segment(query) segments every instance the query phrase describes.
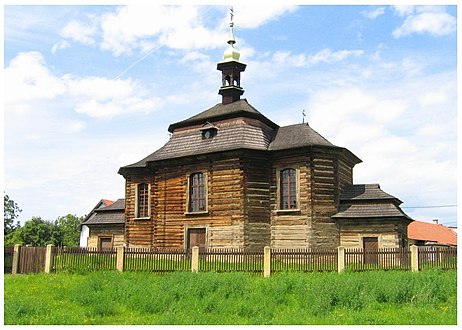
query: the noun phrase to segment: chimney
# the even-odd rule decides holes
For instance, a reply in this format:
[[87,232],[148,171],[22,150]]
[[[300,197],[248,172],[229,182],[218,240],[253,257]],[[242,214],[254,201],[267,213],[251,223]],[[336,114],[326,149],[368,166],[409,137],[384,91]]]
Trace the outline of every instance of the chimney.
[[432,220],[434,224],[438,225],[438,219],[436,218]]

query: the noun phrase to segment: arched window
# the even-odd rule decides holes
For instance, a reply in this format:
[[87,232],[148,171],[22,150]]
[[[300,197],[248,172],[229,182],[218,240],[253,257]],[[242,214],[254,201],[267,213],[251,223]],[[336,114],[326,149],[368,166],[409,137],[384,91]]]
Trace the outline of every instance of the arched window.
[[149,217],[149,185],[146,183],[142,183],[137,185],[137,218],[144,218]]
[[205,178],[204,174],[199,172],[200,173],[194,173],[190,175],[189,180],[189,212],[195,212],[206,211],[206,195],[205,182]]
[[293,209],[297,209],[297,185],[296,170],[292,168],[288,168],[280,171],[280,210]]
[[225,81],[226,86],[230,86],[231,84],[231,78],[228,74],[227,76],[226,74]]

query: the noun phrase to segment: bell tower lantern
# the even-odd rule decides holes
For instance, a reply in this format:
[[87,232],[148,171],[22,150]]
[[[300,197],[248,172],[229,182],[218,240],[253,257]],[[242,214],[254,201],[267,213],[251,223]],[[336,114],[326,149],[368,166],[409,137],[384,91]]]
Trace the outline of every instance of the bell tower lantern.
[[229,47],[224,53],[224,61],[217,63],[217,70],[222,71],[222,86],[219,90],[219,94],[222,95],[222,103],[225,104],[231,103],[239,100],[241,95],[244,93],[244,89],[240,85],[241,73],[246,69],[246,64],[239,62],[240,52],[234,48],[235,41],[233,29],[234,25],[233,20],[233,11],[231,7],[231,21],[229,25],[230,27],[230,38],[228,41]]

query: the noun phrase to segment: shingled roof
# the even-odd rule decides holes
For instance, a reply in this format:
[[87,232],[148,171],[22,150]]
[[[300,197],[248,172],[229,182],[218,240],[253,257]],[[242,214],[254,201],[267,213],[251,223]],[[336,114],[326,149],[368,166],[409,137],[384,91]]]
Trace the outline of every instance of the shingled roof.
[[[126,169],[145,168],[149,162],[153,162],[206,154],[243,149],[263,151],[278,151],[306,147],[316,146],[337,148],[349,153],[357,164],[362,161],[346,149],[335,146],[314,130],[307,124],[298,124],[280,127],[260,113],[244,99],[227,104],[218,104],[207,110],[183,121],[170,125],[169,131],[173,133],[169,141],[161,148],[136,163],[122,167],[118,173],[123,174]],[[211,127],[217,130],[213,138],[205,139],[201,131]],[[256,119],[259,121],[250,121],[245,118]],[[237,119],[229,122],[225,119],[233,119]]]
[[96,212],[103,212],[114,211],[118,211],[125,210],[125,200],[126,199],[122,198],[111,204],[110,204],[107,206],[97,209]]
[[348,201],[371,200],[389,200],[389,199],[398,201],[400,205],[402,202],[397,198],[383,191],[378,183],[372,184],[359,184],[349,185],[344,188],[340,196],[340,201]]
[[119,199],[111,205],[97,209],[96,209],[94,213],[84,224],[87,225],[95,225],[118,224],[125,224],[125,199]]
[[274,151],[278,150],[291,149],[299,147],[303,147],[312,145],[327,146],[333,147],[334,145],[327,140],[314,130],[306,123],[304,124],[298,124],[281,127],[277,129],[275,136],[268,149]]
[[399,206],[402,202],[397,198],[381,190],[379,184],[359,184],[357,185],[349,185],[344,188],[340,196],[340,205],[338,213],[332,216],[332,218],[378,218],[401,217],[412,219],[403,212]]
[[248,103],[246,99],[243,99],[227,104],[218,103],[213,107],[187,119],[170,125],[168,129],[169,132],[173,133],[175,129],[199,124],[214,120],[214,121],[242,116],[244,117],[258,119],[272,128],[276,128],[279,126],[273,122],[262,114]]

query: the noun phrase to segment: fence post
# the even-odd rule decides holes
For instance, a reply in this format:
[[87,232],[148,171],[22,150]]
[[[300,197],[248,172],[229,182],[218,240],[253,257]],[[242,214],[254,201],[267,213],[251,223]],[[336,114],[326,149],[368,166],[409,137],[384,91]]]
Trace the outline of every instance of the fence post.
[[265,246],[264,249],[264,268],[263,266],[264,277],[270,277],[271,273],[271,249],[269,246]]
[[345,247],[341,246],[339,246],[338,249],[338,273],[340,273],[344,271],[345,267]]
[[194,246],[192,249],[192,254],[191,267],[191,271],[195,273],[197,273],[199,269],[199,248],[198,246]]
[[15,245],[14,246],[13,258],[12,263],[12,274],[17,274],[19,271],[19,265],[20,255],[21,245],[17,244]]
[[411,270],[414,272],[419,272],[419,260],[418,256],[419,252],[418,253],[418,248],[416,245],[412,245],[410,248],[411,254]]
[[46,246],[45,263],[45,273],[50,273],[53,266],[53,257],[52,250],[54,246],[51,244],[50,244]]
[[125,255],[124,250],[125,250],[123,246],[120,246],[116,248],[117,253],[116,255],[117,261],[116,269],[120,272],[123,272],[124,270],[124,263]]

